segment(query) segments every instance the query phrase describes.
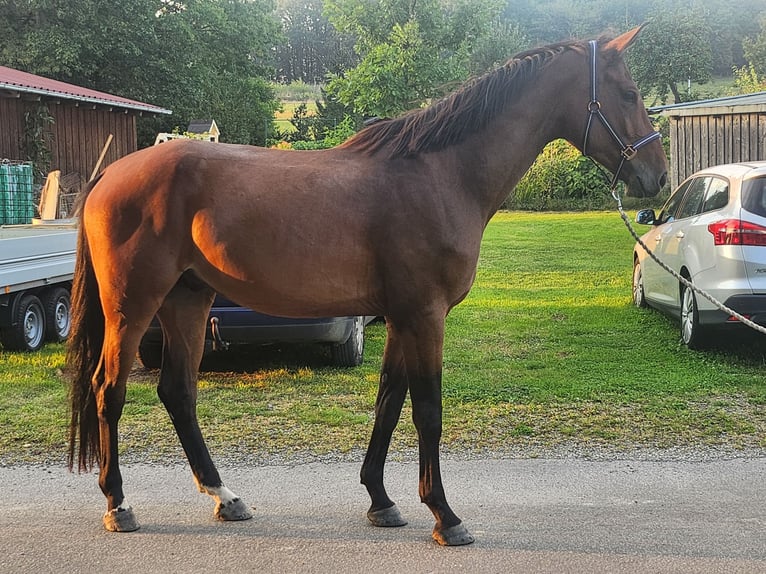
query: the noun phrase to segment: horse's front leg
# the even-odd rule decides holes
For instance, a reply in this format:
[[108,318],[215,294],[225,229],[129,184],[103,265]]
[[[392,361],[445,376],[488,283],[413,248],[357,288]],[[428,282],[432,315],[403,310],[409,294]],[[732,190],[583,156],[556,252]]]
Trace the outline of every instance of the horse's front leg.
[[215,293],[206,286],[188,277],[182,277],[167,297],[158,314],[163,329],[164,347],[158,394],[168,412],[188,460],[199,491],[211,496],[216,503],[215,516],[220,520],[245,520],[252,518],[252,512],[238,496],[224,485],[210,455],[201,432],[196,414],[198,370],[204,348],[206,321]]
[[398,422],[407,390],[407,382],[400,342],[396,333],[389,328],[383,358],[378,393],[375,406],[375,421],[369,445],[361,471],[361,481],[366,487],[371,499],[371,505],[367,515],[372,525],[384,527],[402,526],[407,523],[392,500],[388,496],[383,483],[384,466],[392,434]]
[[441,389],[444,318],[439,319],[425,320],[415,323],[407,331],[407,338],[403,347],[413,413],[413,421],[418,433],[420,474],[419,481],[419,497],[431,510],[436,520],[432,537],[441,545],[463,545],[472,543],[474,539],[451,508],[447,502],[442,482],[439,457],[439,446],[442,430],[442,408]]

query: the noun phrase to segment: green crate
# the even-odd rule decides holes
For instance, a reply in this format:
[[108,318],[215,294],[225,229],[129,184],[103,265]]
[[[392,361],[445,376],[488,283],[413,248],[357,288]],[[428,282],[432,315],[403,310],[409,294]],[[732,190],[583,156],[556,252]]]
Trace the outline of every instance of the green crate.
[[34,215],[33,192],[33,172],[31,163],[21,162],[0,161],[0,224],[30,224]]

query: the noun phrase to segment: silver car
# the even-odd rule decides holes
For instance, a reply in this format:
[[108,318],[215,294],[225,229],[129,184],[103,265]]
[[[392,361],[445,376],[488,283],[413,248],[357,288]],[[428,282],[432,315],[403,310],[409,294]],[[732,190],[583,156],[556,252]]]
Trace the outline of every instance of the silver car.
[[[726,164],[700,170],[684,181],[669,198],[658,215],[651,209],[640,210],[636,216],[636,223],[653,226],[641,238],[647,247],[672,269],[726,305],[760,325],[766,325],[766,161]],[[649,257],[640,244],[635,245],[633,257],[633,302],[640,307],[651,306],[680,319],[682,340],[690,348],[701,348],[713,326],[741,324],[707,300],[686,287]]]

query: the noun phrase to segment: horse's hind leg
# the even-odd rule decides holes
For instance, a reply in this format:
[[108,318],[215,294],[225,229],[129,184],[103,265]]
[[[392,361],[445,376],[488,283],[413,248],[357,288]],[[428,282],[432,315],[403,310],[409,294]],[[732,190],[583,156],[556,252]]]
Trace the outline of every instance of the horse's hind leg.
[[221,520],[244,520],[252,517],[252,513],[240,498],[224,486],[203,439],[196,413],[198,367],[202,358],[207,317],[214,297],[214,291],[187,272],[178,282],[168,295],[158,313],[164,336],[163,357],[158,393],[170,416],[188,460],[199,490],[213,497],[216,502],[215,516]]
[[[92,384],[98,416],[99,434],[99,485],[107,500],[107,511],[103,518],[104,527],[109,531],[124,532],[137,530],[139,525],[131,508],[124,496],[123,483],[118,460],[118,422],[121,416],[125,401],[127,378],[134,362],[140,339],[144,330],[141,326],[141,314],[131,315],[137,318],[137,323],[129,324],[122,313],[105,314],[105,338],[100,362],[92,380]],[[150,315],[144,319],[147,326],[151,319]]]

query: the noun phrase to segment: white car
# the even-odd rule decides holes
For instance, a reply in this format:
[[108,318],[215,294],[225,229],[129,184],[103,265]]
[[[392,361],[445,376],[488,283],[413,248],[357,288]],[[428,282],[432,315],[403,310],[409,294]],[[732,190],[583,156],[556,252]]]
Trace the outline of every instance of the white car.
[[[640,210],[636,216],[636,223],[653,226],[641,239],[665,264],[719,301],[760,325],[766,325],[766,161],[719,165],[696,172],[674,191],[657,216],[652,209]],[[639,307],[651,306],[680,319],[682,340],[690,348],[702,347],[714,326],[741,324],[707,300],[686,287],[649,257],[638,242],[634,248],[633,301]]]

